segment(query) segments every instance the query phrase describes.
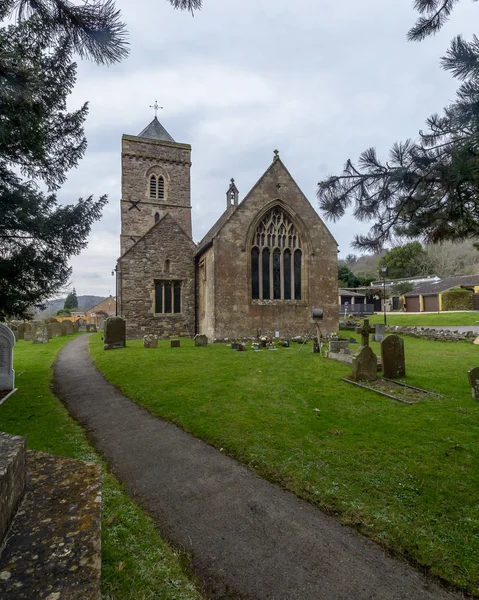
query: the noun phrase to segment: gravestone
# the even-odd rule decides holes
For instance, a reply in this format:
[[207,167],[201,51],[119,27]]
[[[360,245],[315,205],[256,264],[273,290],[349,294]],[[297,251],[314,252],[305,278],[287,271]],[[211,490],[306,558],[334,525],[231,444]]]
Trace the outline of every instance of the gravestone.
[[49,339],[53,338],[54,337],[61,337],[63,334],[61,324],[56,321],[47,324],[47,330]]
[[33,337],[33,327],[31,323],[24,323],[23,326],[19,326],[17,333],[19,336],[23,334],[23,337],[19,337],[18,339],[23,339],[26,341],[32,341]]
[[338,353],[343,349],[347,349],[348,347],[349,342],[346,340],[330,340],[329,343],[329,351],[333,353]]
[[476,367],[468,371],[468,379],[471,390],[473,400],[479,401],[479,367]]
[[352,379],[355,381],[375,381],[377,378],[377,370],[378,368],[377,357],[370,347],[367,345],[361,347],[358,353],[353,357],[352,366]]
[[404,345],[402,338],[394,334],[392,335],[388,335],[381,343],[382,366],[383,372],[383,377],[393,379],[406,376]]
[[202,334],[198,334],[194,336],[195,346],[200,347],[204,347],[208,346],[208,339],[206,335]]
[[33,326],[32,337],[32,342],[35,344],[41,344],[48,343],[49,340],[47,326],[39,323]]
[[171,348],[176,347],[180,347],[180,340],[171,340],[170,345]]
[[158,335],[148,334],[143,337],[144,348],[157,348],[158,346]]
[[13,390],[14,388],[13,352],[13,347],[15,343],[15,337],[12,330],[0,322],[0,390]]
[[90,333],[94,333],[98,331],[97,330],[96,324],[90,323],[86,325],[86,331]]
[[104,339],[104,350],[124,348],[126,344],[126,321],[120,317],[112,317],[105,320]]
[[105,318],[106,317],[102,316],[98,318],[98,330],[101,331],[104,329]]
[[69,320],[63,320],[61,324],[63,335],[72,335],[74,331],[73,324],[73,322]]
[[377,323],[375,326],[375,331],[374,338],[376,342],[382,342],[385,336],[385,324],[383,323]]
[[76,323],[77,323],[79,332],[86,332],[87,330],[87,323],[85,319],[81,318],[79,318]]
[[356,328],[355,332],[361,335],[361,346],[369,347],[369,335],[375,333],[375,327],[369,326],[369,319],[365,319],[361,327]]

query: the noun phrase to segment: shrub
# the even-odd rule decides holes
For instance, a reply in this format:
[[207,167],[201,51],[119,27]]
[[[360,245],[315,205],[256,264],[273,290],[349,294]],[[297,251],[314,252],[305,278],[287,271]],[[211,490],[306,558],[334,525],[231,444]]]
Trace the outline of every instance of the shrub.
[[472,301],[473,291],[461,288],[455,288],[442,293],[442,310],[445,311],[468,310],[472,310]]

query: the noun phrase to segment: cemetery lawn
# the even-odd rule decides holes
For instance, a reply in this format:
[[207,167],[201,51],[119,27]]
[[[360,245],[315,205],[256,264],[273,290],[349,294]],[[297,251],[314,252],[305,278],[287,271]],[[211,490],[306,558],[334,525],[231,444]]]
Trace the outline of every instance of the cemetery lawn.
[[[405,338],[407,382],[446,395],[409,406],[342,382],[341,378],[350,374],[350,368],[311,353],[311,343],[298,352],[298,344],[289,349],[237,352],[222,344],[195,348],[192,341],[181,339],[181,348],[169,348],[169,342],[160,341],[158,349],[144,349],[142,340],[128,342],[125,349],[104,352],[99,333],[91,338],[90,352],[101,372],[128,396],[158,416],[171,421],[237,459],[271,481],[276,482],[382,544],[386,548],[461,589],[479,595],[479,404],[472,401],[467,381],[466,371],[479,363],[478,347],[464,342],[447,343]],[[379,344],[371,344],[377,354]]]
[[[479,326],[479,311],[473,311],[465,312],[449,312],[433,313],[411,314],[400,312],[387,313],[387,324],[397,326]],[[382,313],[376,314],[370,317],[370,323],[384,323],[384,317]]]
[[0,430],[26,437],[28,448],[77,459],[100,463],[102,467],[102,597],[106,600],[198,600],[202,598],[186,575],[181,565],[182,557],[161,539],[152,522],[127,495],[121,486],[89,444],[83,430],[70,416],[62,404],[50,391],[52,375],[51,367],[59,351],[73,336],[53,338],[47,345],[37,345],[19,339],[14,348],[14,363],[17,391],[0,406]]

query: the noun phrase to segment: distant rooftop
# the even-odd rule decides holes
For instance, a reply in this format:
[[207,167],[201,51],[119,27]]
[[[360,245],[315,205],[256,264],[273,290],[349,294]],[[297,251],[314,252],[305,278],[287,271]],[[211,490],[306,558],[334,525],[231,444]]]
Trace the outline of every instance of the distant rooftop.
[[137,137],[161,141],[176,142],[172,137],[158,120],[156,115],[149,125],[139,133]]

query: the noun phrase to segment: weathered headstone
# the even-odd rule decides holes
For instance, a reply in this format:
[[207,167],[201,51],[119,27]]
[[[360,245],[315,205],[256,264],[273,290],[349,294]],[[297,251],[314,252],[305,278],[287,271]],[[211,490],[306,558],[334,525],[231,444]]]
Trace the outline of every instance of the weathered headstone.
[[383,323],[377,323],[375,326],[375,331],[374,338],[376,342],[382,342],[385,336],[385,324]]
[[61,324],[56,321],[47,324],[47,330],[49,339],[53,338],[54,337],[59,337],[63,335]]
[[100,316],[98,319],[98,330],[101,331],[104,329],[105,318],[104,316]]
[[63,320],[61,324],[63,335],[69,335],[73,334],[74,330],[73,326],[73,322],[69,320]]
[[364,319],[363,326],[356,328],[356,333],[361,334],[361,345],[367,347],[369,346],[369,335],[375,333],[375,327],[369,326],[369,319]]
[[86,332],[87,330],[87,323],[85,319],[81,318],[80,317],[77,321],[78,327],[78,331],[81,332]]
[[29,327],[29,323],[26,323],[24,322],[19,325],[18,324],[16,335],[17,340],[22,339],[24,339],[25,333]]
[[48,334],[47,325],[39,323],[33,326],[32,337],[32,342],[35,344],[39,344],[48,343],[49,339]]
[[404,341],[396,334],[386,336],[381,343],[382,367],[384,377],[392,379],[406,376],[405,363]]
[[33,339],[34,327],[32,323],[31,322],[29,323],[25,323],[24,334],[23,339],[26,341],[32,341]]
[[157,348],[158,346],[158,335],[148,334],[143,337],[144,348]]
[[105,320],[104,339],[104,350],[124,348],[126,344],[126,321],[120,317],[112,317]]
[[96,324],[92,323],[88,323],[86,326],[86,331],[90,333],[95,333],[97,330]]
[[371,348],[367,345],[360,348],[358,353],[354,357],[352,363],[352,379],[356,381],[375,381],[377,378],[377,370],[378,368],[377,357]]
[[78,320],[77,320],[73,322],[73,332],[76,333],[79,331],[80,323],[79,325]]
[[473,400],[479,401],[479,367],[476,367],[468,371],[468,379],[471,390]]
[[338,353],[343,349],[347,349],[349,344],[347,340],[330,340],[329,343],[329,351],[334,353]]
[[13,390],[14,388],[13,352],[13,347],[15,344],[15,337],[11,329],[4,324],[0,323],[0,390]]
[[170,347],[180,347],[180,340],[171,340],[170,345]]
[[195,346],[201,347],[205,347],[208,346],[208,339],[206,335],[202,334],[198,334],[194,336]]

